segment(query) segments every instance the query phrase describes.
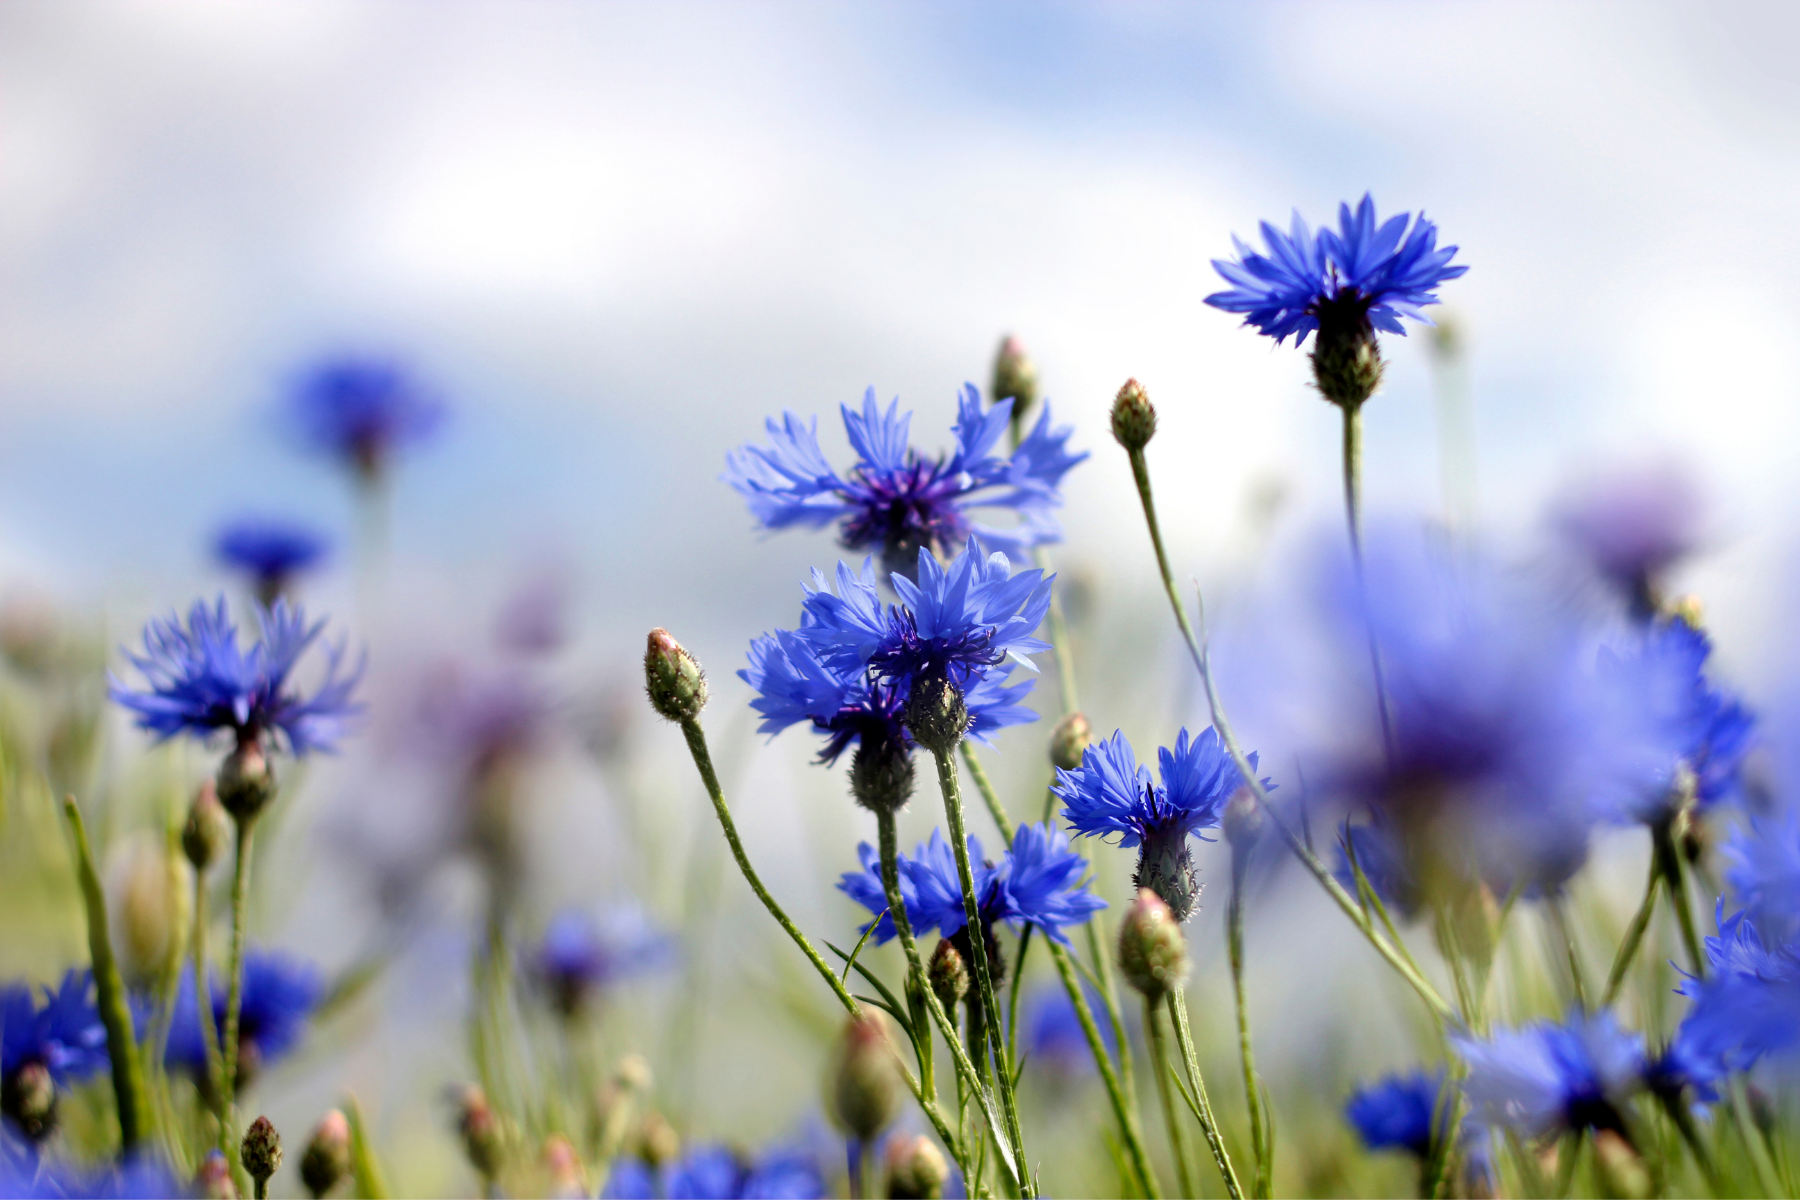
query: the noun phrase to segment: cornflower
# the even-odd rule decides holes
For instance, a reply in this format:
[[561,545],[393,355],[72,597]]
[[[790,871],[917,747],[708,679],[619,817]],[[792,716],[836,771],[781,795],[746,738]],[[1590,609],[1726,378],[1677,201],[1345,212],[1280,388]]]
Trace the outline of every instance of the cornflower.
[[34,1142],[44,1139],[54,1130],[58,1086],[88,1078],[109,1064],[105,1030],[94,1003],[92,971],[71,969],[56,989],[44,987],[41,1007],[34,1001],[30,987],[21,982],[0,987],[0,1113],[12,1121]]
[[636,908],[618,908],[607,911],[599,921],[578,910],[566,909],[552,918],[531,960],[531,969],[561,1015],[572,1017],[583,1010],[597,991],[634,977],[660,969],[673,961],[674,942]]
[[1539,1022],[1514,1030],[1501,1031],[1486,1040],[1454,1035],[1451,1042],[1470,1067],[1464,1087],[1475,1117],[1484,1124],[1504,1126],[1527,1138],[1583,1130],[1609,1130],[1631,1141],[1621,1107],[1643,1086],[1646,1066],[1642,1037],[1620,1029],[1610,1012],[1587,1015],[1573,1014],[1562,1024]]
[[248,517],[231,523],[220,530],[215,541],[215,555],[221,563],[243,572],[250,578],[258,599],[266,607],[272,606],[283,593],[294,576],[320,563],[327,555],[329,544],[324,536],[301,524],[268,518]]
[[[232,1090],[242,1092],[262,1069],[286,1057],[305,1035],[311,1016],[324,994],[324,981],[315,967],[278,952],[252,950],[245,955],[239,1030],[238,1074]],[[165,1059],[170,1068],[192,1074],[198,1082],[207,1079],[207,1051],[202,1019],[212,1019],[215,1034],[222,1036],[227,1014],[228,991],[218,979],[210,980],[204,1017],[196,998],[192,974],[184,973],[172,1015]]]
[[321,362],[300,377],[290,397],[290,418],[306,443],[315,450],[343,461],[368,485],[380,481],[395,451],[426,439],[438,431],[446,415],[446,407],[397,364],[370,359],[343,358]]

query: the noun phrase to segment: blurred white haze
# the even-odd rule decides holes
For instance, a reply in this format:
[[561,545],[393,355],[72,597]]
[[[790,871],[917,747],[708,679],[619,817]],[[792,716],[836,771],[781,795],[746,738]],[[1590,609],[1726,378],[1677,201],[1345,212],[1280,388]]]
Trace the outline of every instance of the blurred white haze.
[[[806,770],[803,730],[758,749],[734,672],[751,635],[796,621],[799,581],[839,553],[828,531],[761,538],[720,475],[725,455],[784,407],[818,414],[828,456],[848,461],[836,409],[869,386],[916,409],[915,442],[945,446],[958,385],[985,383],[1001,335],[1024,339],[1057,413],[1094,457],[1070,476],[1058,564],[1090,582],[1098,620],[1132,613],[1151,691],[1097,683],[1094,724],[1128,726],[1142,754],[1193,715],[1184,665],[1174,656],[1124,458],[1106,432],[1109,400],[1128,375],[1143,380],[1163,419],[1150,454],[1177,565],[1228,600],[1249,571],[1252,497],[1283,489],[1277,541],[1338,521],[1338,417],[1310,391],[1306,362],[1201,303],[1221,285],[1208,262],[1295,208],[1316,224],[1369,189],[1383,212],[1425,209],[1471,271],[1442,289],[1467,343],[1482,519],[1509,545],[1541,537],[1546,501],[1600,464],[1675,459],[1708,494],[1711,546],[1675,582],[1703,596],[1725,675],[1761,695],[1779,684],[1800,526],[1800,9],[1787,5],[730,3],[10,3],[0,6],[0,589],[31,586],[104,616],[116,642],[152,613],[228,586],[207,553],[215,524],[243,510],[307,515],[347,546],[307,595],[380,653],[418,658],[485,624],[507,591],[548,562],[574,582],[573,678],[629,677],[646,629],[666,624],[707,664],[752,843],[803,915],[837,930],[849,920],[829,886],[867,830],[829,778]],[[402,462],[395,481],[391,565],[378,614],[354,584],[350,487],[330,466],[295,451],[275,415],[288,379],[316,356],[349,349],[408,361],[455,409],[442,437]],[[1367,411],[1367,487],[1373,512],[1441,512],[1428,337],[1386,338],[1387,385]],[[717,839],[674,737],[644,721],[636,728],[682,837]],[[315,773],[321,800],[354,791],[365,747]],[[612,894],[578,844],[557,859],[571,891]],[[711,1096],[721,1127],[747,1109],[771,1131],[793,1115]],[[1004,756],[1019,782],[1038,778],[1037,741]],[[310,926],[288,939],[328,957],[334,937]]]

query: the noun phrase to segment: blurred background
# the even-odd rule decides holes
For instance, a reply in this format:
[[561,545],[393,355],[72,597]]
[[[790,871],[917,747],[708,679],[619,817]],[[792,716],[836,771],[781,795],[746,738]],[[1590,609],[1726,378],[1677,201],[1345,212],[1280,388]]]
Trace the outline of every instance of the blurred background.
[[[682,935],[681,968],[623,998],[608,1048],[647,1054],[666,1109],[696,1132],[761,1141],[807,1121],[828,1010],[732,875],[675,732],[652,721],[637,695],[644,630],[666,624],[712,672],[714,738],[754,856],[809,928],[852,939],[856,910],[830,887],[871,827],[802,736],[757,740],[736,670],[751,636],[795,621],[800,580],[838,555],[830,531],[761,537],[719,471],[783,407],[819,416],[828,457],[849,461],[835,409],[870,387],[915,409],[914,443],[946,447],[959,385],[986,382],[1002,334],[1024,340],[1057,416],[1094,457],[1070,475],[1058,565],[1069,584],[1088,713],[1152,745],[1196,714],[1106,409],[1126,376],[1142,379],[1163,416],[1152,456],[1178,571],[1199,577],[1227,627],[1282,546],[1339,520],[1338,419],[1310,390],[1304,354],[1270,345],[1201,301],[1221,286],[1208,263],[1296,208],[1316,224],[1368,189],[1385,211],[1424,209],[1472,270],[1444,290],[1455,353],[1434,357],[1429,330],[1386,340],[1387,386],[1366,412],[1370,508],[1479,523],[1504,542],[1533,545],[1557,496],[1603,466],[1651,463],[1687,473],[1706,500],[1706,549],[1677,582],[1702,596],[1725,670],[1754,696],[1775,690],[1788,608],[1800,495],[1791,485],[1800,428],[1799,15],[1791,6],[1502,4],[96,3],[13,2],[0,8],[0,598],[78,625],[115,671],[144,618],[236,586],[211,555],[219,524],[248,512],[297,516],[332,534],[337,551],[299,592],[370,656],[370,720],[343,756],[308,768],[259,918],[264,936],[337,970],[378,956],[381,979],[292,1066],[270,1109],[298,1130],[347,1086],[371,1109],[404,1192],[460,1187],[440,1090],[458,1078],[475,880],[445,852],[446,756],[417,732],[421,696],[488,697],[532,730],[523,904],[538,923],[561,904],[639,904]],[[346,472],[300,447],[282,409],[300,371],[346,352],[402,362],[450,411],[439,435],[394,465],[383,565],[374,567]],[[1316,1004],[1321,971],[1372,974],[1343,929],[1307,930],[1324,902],[1306,892],[1270,904],[1254,969],[1272,1014]],[[132,825],[132,797],[183,791],[211,765],[199,751],[158,750],[110,713],[92,786]],[[73,916],[62,929],[3,933],[0,975],[46,977],[81,946]],[[556,616],[554,649],[517,662],[492,630],[533,603]],[[1041,786],[1043,725],[1003,738],[1000,775],[1016,796]],[[1449,487],[1437,404],[1464,398],[1471,425]],[[1367,1071],[1409,1032],[1342,1049]],[[1315,1046],[1275,1045],[1267,1071],[1302,1070]],[[924,837],[932,813],[912,812],[902,837]],[[1115,901],[1127,871],[1102,855]]]

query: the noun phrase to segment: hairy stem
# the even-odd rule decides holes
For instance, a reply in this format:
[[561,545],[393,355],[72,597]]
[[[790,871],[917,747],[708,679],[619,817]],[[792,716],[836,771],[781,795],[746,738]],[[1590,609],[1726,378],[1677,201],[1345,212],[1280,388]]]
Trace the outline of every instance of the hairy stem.
[[232,1112],[236,1094],[245,949],[247,933],[250,860],[255,817],[244,817],[236,820],[236,839],[232,896],[232,927],[227,976],[227,1001],[222,1041],[221,1114],[220,1129],[221,1147],[229,1158],[233,1158],[237,1140]]
[[1243,888],[1246,871],[1245,856],[1234,846],[1232,854],[1231,887],[1227,910],[1228,954],[1233,983],[1240,1055],[1250,1122],[1256,1196],[1265,1196],[1268,1166],[1263,1159],[1264,1138],[1261,1088],[1255,1065],[1244,979],[1244,943]]
[[1186,1142],[1174,1100],[1169,1073],[1173,1065],[1169,1060],[1159,1003],[1147,995],[1144,1000],[1144,1017],[1149,1051],[1160,1103],[1163,1109],[1179,1193],[1185,1197],[1198,1196],[1192,1174]]
[[1184,990],[1177,986],[1167,994],[1166,1003],[1175,1028],[1176,1035],[1185,1063],[1189,1085],[1197,1102],[1202,1130],[1231,1200],[1242,1200],[1243,1191],[1219,1131],[1207,1093],[1190,1030]]

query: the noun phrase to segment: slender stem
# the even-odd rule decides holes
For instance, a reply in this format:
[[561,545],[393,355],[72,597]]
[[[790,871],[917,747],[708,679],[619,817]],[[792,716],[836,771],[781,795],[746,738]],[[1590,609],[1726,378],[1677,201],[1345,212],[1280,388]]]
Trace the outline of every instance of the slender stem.
[[1220,1134],[1210,1103],[1190,1031],[1184,990],[1177,986],[1168,993],[1166,1001],[1175,1029],[1177,1039],[1185,1061],[1189,1084],[1196,1099],[1203,1132],[1231,1200],[1241,1200],[1244,1193]]
[[[1050,600],[1049,617],[1054,658],[1057,666],[1060,696],[1064,713],[1076,712],[1079,707],[1072,649],[1061,599],[1061,589],[1053,587]],[[1051,564],[1046,547],[1038,546],[1032,550],[1034,566],[1049,573]]]
[[1362,537],[1361,489],[1362,441],[1361,408],[1359,404],[1339,404],[1343,418],[1342,457],[1347,525],[1359,601],[1363,607],[1372,675],[1387,761],[1391,766],[1395,759],[1393,730],[1378,641],[1367,611],[1367,596]]
[[1233,846],[1232,855],[1231,887],[1227,910],[1228,952],[1233,983],[1240,1055],[1250,1122],[1255,1171],[1255,1194],[1260,1197],[1266,1194],[1264,1183],[1267,1165],[1263,1159],[1263,1118],[1260,1087],[1255,1065],[1244,979],[1244,944],[1243,887],[1246,870],[1245,855]]
[[1780,1194],[1778,1172],[1752,1112],[1747,1085],[1743,1074],[1731,1076],[1728,1086],[1731,1111],[1739,1133],[1745,1145],[1760,1192],[1768,1197]]
[[[999,1004],[993,988],[991,972],[987,961],[986,940],[975,889],[964,827],[963,808],[954,760],[947,750],[933,750],[962,891],[974,969],[974,980],[986,1022],[997,1033],[1002,1028]],[[995,1086],[1019,1168],[1016,1179],[1022,1195],[1029,1200],[1032,1190],[1016,1103],[1010,1065],[1005,1059],[1003,1044],[997,1044],[995,1057],[997,1066]]]
[[192,971],[197,1017],[200,1025],[207,1075],[208,1091],[220,1129],[224,1129],[229,1121],[221,1086],[223,1063],[217,1027],[212,1015],[210,984],[206,969],[208,916],[206,876],[204,872],[196,870],[193,908]]
[[1630,967],[1636,956],[1653,915],[1661,878],[1660,861],[1653,854],[1643,898],[1626,931],[1615,956],[1601,1001],[1601,1008],[1610,1008],[1616,999]]
[[917,1048],[921,1074],[921,1084],[926,1092],[935,1095],[930,1025],[919,1020],[923,1009],[923,993],[930,991],[928,978],[918,951],[898,879],[898,852],[895,814],[890,811],[877,812],[881,874],[889,915],[900,938],[908,965],[908,997],[918,1041]]
[[1273,806],[1232,732],[1211,672],[1204,640],[1196,635],[1174,584],[1156,516],[1147,465],[1142,450],[1130,451],[1131,464],[1166,594],[1207,693],[1213,724],[1246,785],[1297,857],[1376,950],[1407,981],[1440,1022],[1454,1015],[1451,1007],[1417,969],[1398,953],[1312,851],[1304,845]]
[[1012,974],[1007,1009],[1006,1031],[1007,1041],[1007,1057],[1015,1072],[1022,1071],[1018,1043],[1020,1029],[1019,1010],[1026,958],[1031,944],[1035,926],[1027,925],[1020,936],[1017,955]]
[[240,1023],[243,987],[243,970],[247,932],[249,875],[254,816],[236,820],[236,840],[232,897],[232,929],[228,967],[227,1000],[222,1046],[221,1110],[224,1115],[219,1137],[236,1142],[232,1110],[235,1099],[239,1055]]
[[253,1179],[253,1190],[254,1200],[267,1200],[268,1194],[267,1177]]
[[1678,921],[1685,950],[1689,959],[1691,972],[1698,977],[1705,977],[1707,961],[1702,951],[1685,884],[1681,853],[1673,838],[1671,822],[1662,820],[1653,827],[1654,853]]
[[1015,837],[1015,828],[1004,808],[993,785],[979,761],[971,742],[965,739],[960,746],[963,761],[967,765],[986,806],[1005,843],[1010,847]]
[[1102,1001],[1105,1005],[1118,1056],[1120,1085],[1131,1115],[1134,1128],[1142,1128],[1137,1105],[1132,1051],[1122,1015],[1118,989],[1102,930],[1104,925],[1104,914],[1096,913],[1087,925],[1090,956],[1093,962]]
[[1158,1001],[1147,995],[1144,999],[1144,1017],[1153,1074],[1156,1080],[1159,1098],[1164,1114],[1171,1155],[1174,1162],[1178,1188],[1182,1196],[1191,1197],[1199,1195],[1193,1179],[1185,1138],[1174,1102],[1169,1073],[1173,1065],[1169,1060]]
[[1583,1135],[1579,1128],[1563,1136],[1559,1148],[1559,1156],[1556,1176],[1552,1186],[1551,1195],[1559,1200],[1568,1196],[1583,1143]]
[[97,1010],[105,1031],[123,1150],[127,1154],[135,1150],[148,1134],[149,1104],[140,1056],[125,989],[111,946],[104,891],[95,867],[82,816],[73,796],[65,797],[63,808],[75,842],[77,875],[85,911]]
[[724,834],[742,875],[770,914],[803,952],[819,974],[827,983],[845,1010],[853,1016],[860,1012],[860,1007],[833,970],[825,962],[804,934],[792,921],[763,884],[752,866],[742,845],[712,762],[704,733],[697,720],[681,722],[681,728],[713,805]]
[[1658,1090],[1657,1097],[1692,1154],[1706,1182],[1709,1193],[1716,1196],[1723,1194],[1723,1184],[1717,1172],[1716,1164],[1710,1151],[1701,1137],[1691,1114],[1679,1096],[1670,1092]]
[[1160,1190],[1150,1165],[1134,1105],[1128,1102],[1080,981],[1070,961],[1068,949],[1047,938],[1047,944],[1064,988],[1070,1000],[1101,1076],[1132,1165],[1145,1194],[1152,1200],[1159,1200]]
[[1565,960],[1575,1004],[1584,1012],[1589,1010],[1586,985],[1578,951],[1567,918],[1566,908],[1561,895],[1550,891],[1544,898],[1544,907],[1552,938],[1556,942]]

